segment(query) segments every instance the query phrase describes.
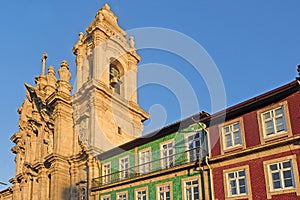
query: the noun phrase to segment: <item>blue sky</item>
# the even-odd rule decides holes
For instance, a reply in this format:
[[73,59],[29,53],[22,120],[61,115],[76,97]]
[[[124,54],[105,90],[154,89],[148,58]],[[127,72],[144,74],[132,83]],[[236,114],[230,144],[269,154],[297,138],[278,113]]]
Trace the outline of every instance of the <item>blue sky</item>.
[[[223,79],[227,99],[227,105],[230,106],[291,81],[297,76],[296,67],[300,62],[300,18],[299,14],[300,2],[296,0],[284,1],[277,0],[225,1],[210,1],[206,0],[198,1],[140,1],[136,0],[124,1],[113,0],[108,2],[113,12],[118,16],[120,26],[126,30],[145,27],[162,27],[177,31],[193,39],[205,49],[214,61]],[[62,0],[40,1],[36,0],[20,1],[6,1],[0,2],[0,22],[1,26],[0,37],[0,62],[2,75],[0,82],[2,89],[0,101],[1,110],[0,131],[0,181],[6,182],[14,176],[15,168],[13,160],[15,156],[9,151],[13,145],[9,139],[18,129],[18,117],[17,110],[25,97],[25,89],[23,83],[34,84],[34,76],[38,76],[41,71],[40,59],[45,50],[48,54],[47,65],[54,65],[56,70],[63,59],[67,60],[73,73],[72,84],[75,80],[75,58],[71,51],[73,46],[76,42],[80,31],[84,32],[86,28],[93,19],[96,13],[106,2],[98,0],[83,1],[75,0]],[[146,126],[146,132],[179,120],[185,116],[179,108],[184,104],[189,104],[188,97],[186,100],[178,99],[175,92],[158,84],[151,84],[138,88],[140,105],[153,116],[153,121],[159,123]],[[168,66],[183,76],[190,84],[197,97],[199,108],[195,113],[201,110],[211,111],[210,94],[203,79],[184,58],[169,52],[157,49],[145,49],[137,51],[142,56],[141,66],[151,63],[157,63]],[[179,82],[171,87],[181,86]],[[5,188],[0,185],[0,190]]]

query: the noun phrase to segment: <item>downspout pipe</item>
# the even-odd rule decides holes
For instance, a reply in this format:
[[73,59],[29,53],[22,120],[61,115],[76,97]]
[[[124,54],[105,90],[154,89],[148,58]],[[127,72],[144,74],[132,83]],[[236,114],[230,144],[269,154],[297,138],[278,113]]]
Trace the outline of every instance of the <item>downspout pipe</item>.
[[214,193],[213,180],[212,173],[212,169],[208,162],[208,156],[205,157],[205,162],[209,169],[210,182],[210,186],[211,190],[210,189],[211,193],[211,199],[214,200]]

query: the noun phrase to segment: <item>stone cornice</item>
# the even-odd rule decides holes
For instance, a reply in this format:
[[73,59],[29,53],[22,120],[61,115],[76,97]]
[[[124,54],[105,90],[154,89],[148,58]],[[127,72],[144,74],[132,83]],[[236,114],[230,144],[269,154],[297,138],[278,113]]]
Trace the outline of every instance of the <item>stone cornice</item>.
[[73,95],[73,103],[75,104],[80,102],[84,99],[85,99],[87,95],[90,91],[95,90],[103,94],[103,95],[107,95],[108,98],[111,98],[114,103],[117,103],[123,106],[128,107],[130,111],[139,114],[142,120],[143,121],[149,118],[150,116],[146,111],[141,108],[135,103],[131,101],[129,101],[121,97],[122,96],[113,95],[112,90],[109,88],[103,83],[99,81],[93,80],[91,80],[83,85],[83,86],[77,93]]
[[47,100],[46,101],[48,105],[53,105],[55,102],[60,101],[64,102],[65,103],[70,105],[72,104],[72,100],[71,96],[63,92],[56,92],[52,94],[47,98]]
[[57,154],[52,153],[45,157],[45,162],[50,164],[51,165],[56,162],[65,163],[69,164],[68,159],[67,157]]
[[19,139],[23,138],[22,137],[20,133],[21,132],[17,132],[12,136],[11,136],[10,140],[15,143],[17,143]]

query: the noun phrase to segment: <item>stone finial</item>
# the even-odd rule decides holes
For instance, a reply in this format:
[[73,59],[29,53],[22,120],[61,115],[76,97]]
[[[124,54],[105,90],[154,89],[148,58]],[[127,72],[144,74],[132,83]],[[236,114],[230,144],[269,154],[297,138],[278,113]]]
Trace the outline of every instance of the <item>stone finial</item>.
[[69,65],[67,61],[63,60],[61,63],[61,68],[58,69],[58,72],[60,79],[58,83],[58,91],[65,92],[63,93],[70,94],[72,87],[69,82],[71,78],[71,74],[69,70]]
[[67,61],[65,60],[64,59],[61,63],[61,68],[65,68],[69,69],[69,65]]
[[71,74],[69,70],[69,65],[67,61],[65,60],[64,59],[61,63],[61,67],[58,71],[59,75],[61,81],[64,81],[69,82],[71,78]]
[[110,10],[110,6],[106,3],[102,8],[104,10]]
[[79,41],[82,42],[83,42],[84,33],[82,32],[80,32],[79,35]]
[[54,91],[55,93],[56,88],[56,84],[57,80],[55,76],[55,70],[53,66],[50,66],[48,69],[48,75],[47,73],[46,78],[47,84],[45,88],[46,96],[48,96],[52,94]]
[[55,70],[53,66],[50,66],[48,69],[48,74],[55,75]]
[[105,20],[110,23],[115,24],[117,23],[117,18],[112,12],[110,9],[110,6],[107,4],[105,4],[97,13],[95,17],[97,22],[98,21],[103,22]]
[[43,56],[41,60],[42,64],[42,74],[40,75],[45,75],[46,64],[46,60],[48,56],[46,52],[45,53],[44,51]]

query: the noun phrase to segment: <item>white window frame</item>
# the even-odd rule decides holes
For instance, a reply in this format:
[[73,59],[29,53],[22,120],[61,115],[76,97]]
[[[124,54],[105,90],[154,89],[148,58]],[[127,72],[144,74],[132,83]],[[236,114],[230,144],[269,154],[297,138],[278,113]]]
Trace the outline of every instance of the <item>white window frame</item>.
[[[240,196],[247,195],[248,193],[246,174],[246,170],[245,169],[241,169],[243,170],[234,171],[226,173],[227,183],[228,191],[228,195],[229,197],[236,196]],[[235,184],[236,192],[236,194],[233,194],[232,191],[232,182],[236,183]],[[241,192],[241,187],[245,187],[245,191],[243,192]],[[244,181],[244,185],[242,185],[240,184],[240,180],[242,180]],[[244,173],[244,175],[240,175],[240,173]],[[233,177],[230,177],[230,175],[233,175]]]
[[[225,199],[235,200],[243,198],[243,199],[246,198],[250,200],[252,200],[252,193],[250,177],[250,172],[249,165],[243,165],[245,166],[234,167],[236,168],[231,168],[224,170],[223,171],[224,190],[225,192]],[[244,181],[246,193],[241,193],[240,190],[239,179],[241,179],[241,177],[237,177],[238,173],[238,172],[243,171],[245,172],[243,179],[244,179]],[[231,180],[236,180],[236,182],[237,194],[232,194],[231,185]],[[229,178],[229,174],[231,174],[232,172],[235,176],[233,179]]]
[[[294,171],[293,170],[292,162],[289,158],[289,160],[282,161],[269,164],[268,165],[268,174],[270,181],[270,190],[273,191],[290,189],[294,189],[295,187]],[[284,172],[287,172],[288,170],[291,174],[291,176],[292,186],[285,186],[285,181]],[[279,182],[281,186],[281,188],[274,188],[274,184],[273,175],[274,174],[277,173],[279,174]],[[292,166],[288,167],[284,167],[285,162],[286,163],[288,163]],[[272,170],[271,168],[272,166],[276,166],[277,168],[277,170]]]
[[[264,137],[266,138],[274,136],[279,134],[284,133],[287,131],[286,120],[285,116],[284,107],[283,105],[276,107],[266,111],[262,113],[261,114],[262,124]],[[267,132],[267,122],[271,122],[272,123],[273,131],[275,131],[269,134]],[[283,125],[283,130],[278,130],[278,125],[276,121],[278,119],[280,119],[281,117]],[[281,113],[277,115],[276,112],[276,111],[280,109],[281,109],[282,113]],[[269,114],[270,116],[271,117],[267,119],[266,120],[264,116],[266,115]]]
[[[173,199],[172,194],[172,182],[168,182],[166,183],[160,184],[156,186],[156,195],[157,193],[156,198],[158,200],[171,200]],[[170,196],[167,199],[167,193],[168,191]],[[166,187],[168,187],[168,190],[165,190]],[[163,197],[161,199],[161,195],[162,193]],[[160,189],[163,188],[163,190]]]
[[[193,178],[195,179],[185,180],[183,183],[183,199],[185,200],[198,200],[202,199],[201,196],[200,186],[200,182],[198,178]],[[190,187],[192,188],[191,193],[192,191],[192,196],[190,199],[189,196],[187,196],[187,192],[189,188],[188,188],[187,184],[188,182],[192,184],[191,185]],[[197,188],[198,188],[198,194],[199,198],[197,199],[195,197],[194,189]],[[193,185],[193,181],[194,182],[197,181],[197,185]]]
[[101,196],[101,200],[111,200],[111,196],[109,195],[103,195],[105,196]]
[[[112,171],[111,162],[105,162],[107,163],[103,163],[102,168],[102,183],[110,183],[111,181],[111,177]],[[108,166],[110,167],[107,167]]]
[[[124,192],[120,192],[116,193],[116,200],[128,200],[128,191],[122,191]],[[125,199],[124,197],[125,195]]]
[[[224,155],[225,153],[229,153],[234,151],[236,150],[245,149],[246,147],[246,143],[244,129],[243,117],[239,117],[229,121],[227,121],[224,123],[219,125],[220,140],[221,150],[221,154]],[[234,139],[234,132],[237,132],[237,130],[233,131],[233,126],[237,124],[239,124],[239,131],[240,143],[242,144],[238,144],[232,141],[232,146],[227,146],[226,141],[226,136],[225,128],[228,127],[230,131],[227,133],[231,135],[231,140],[233,141]]]
[[[300,190],[299,177],[297,160],[297,156],[295,155],[289,155],[291,156],[287,156],[275,159],[269,160],[263,162],[264,168],[265,177],[266,185],[267,198],[270,199],[272,198],[272,195],[283,194],[287,193],[291,193],[296,192],[296,196],[300,196]],[[270,169],[270,165],[278,163],[282,163],[288,161],[290,160],[291,164],[291,168],[293,173],[293,179],[294,187],[290,187],[274,189],[273,184],[272,174]]]
[[145,148],[147,149],[140,150],[138,154],[139,168],[139,173],[142,174],[150,173],[151,171],[151,162],[152,158],[151,160],[152,155],[151,152],[151,148]]
[[[134,199],[137,200],[143,200],[143,198],[144,196],[146,200],[148,200],[148,187],[142,187],[144,188],[139,188],[134,190]],[[138,193],[142,192],[145,194],[142,194],[142,196]]]
[[[257,111],[257,117],[259,126],[260,140],[262,144],[266,143],[270,141],[270,142],[283,137],[291,137],[292,135],[290,120],[288,105],[287,101],[283,101],[274,105],[269,106]],[[265,114],[266,113],[281,107],[283,108],[283,112],[285,124],[285,130],[278,132],[274,134],[266,135],[265,126],[266,126],[264,121],[263,114]]]
[[[230,124],[223,126],[222,129],[223,145],[225,150],[232,148],[238,147],[242,146],[243,141],[242,140],[241,126],[240,121],[237,121]],[[227,146],[227,135],[231,136],[230,137],[231,142],[231,146]],[[235,135],[238,135],[240,144],[239,142],[238,144],[235,140]],[[234,128],[235,125],[237,125],[237,123],[239,128],[237,129]],[[225,131],[225,130],[227,127],[229,131]]]
[[[129,155],[125,156],[119,159],[119,175],[120,179],[125,179],[129,178],[129,172],[130,164]],[[127,160],[127,162],[123,162],[126,158]],[[127,163],[127,168],[126,166]]]
[[[161,163],[161,168],[164,169],[169,168],[175,166],[175,152],[174,143],[174,139],[172,139],[167,141],[166,141],[160,144]],[[169,149],[169,144],[172,144],[172,147],[170,148]],[[165,150],[164,146],[168,147]],[[170,151],[172,151],[172,154],[170,154]],[[164,155],[165,154],[167,155]]]
[[[192,132],[184,135],[185,148],[187,153],[187,162],[190,162],[195,161],[199,159],[199,157],[203,157],[207,155],[208,153],[208,145],[206,139],[207,138],[202,138],[205,133],[205,130],[200,130],[202,131]],[[199,137],[195,139],[191,140],[188,139],[192,136],[198,135],[196,134],[199,134]],[[205,151],[206,151],[206,155],[200,155],[198,154],[203,154],[201,153]],[[192,146],[192,147],[189,146],[193,145]]]

